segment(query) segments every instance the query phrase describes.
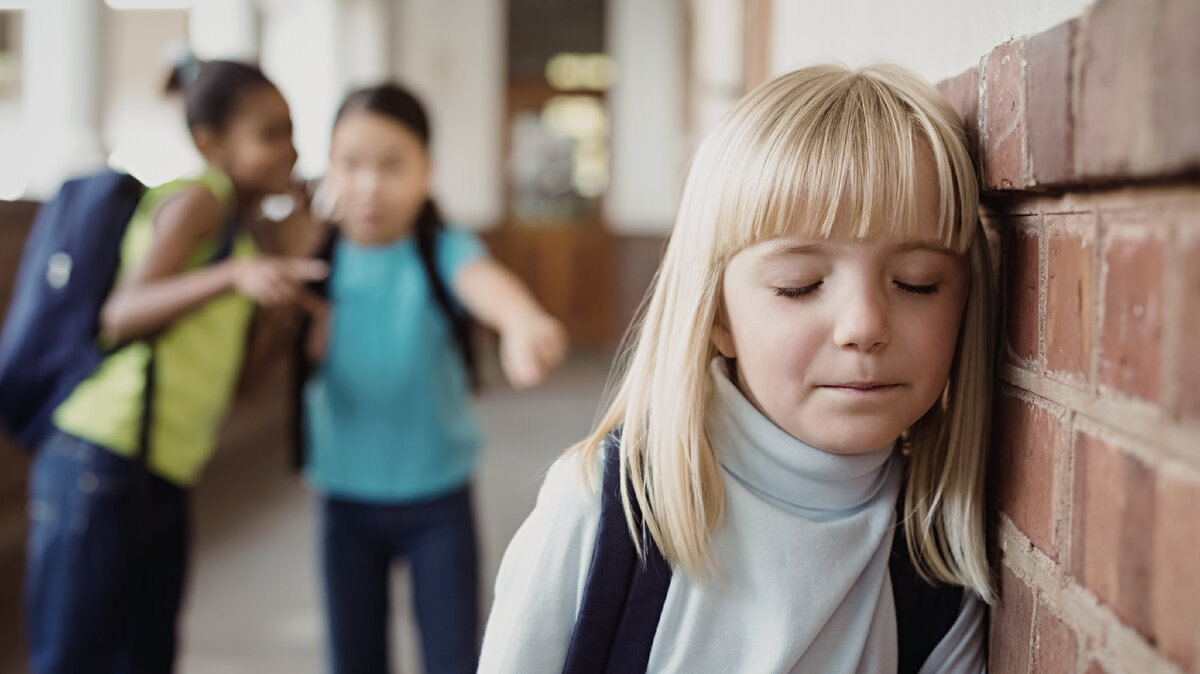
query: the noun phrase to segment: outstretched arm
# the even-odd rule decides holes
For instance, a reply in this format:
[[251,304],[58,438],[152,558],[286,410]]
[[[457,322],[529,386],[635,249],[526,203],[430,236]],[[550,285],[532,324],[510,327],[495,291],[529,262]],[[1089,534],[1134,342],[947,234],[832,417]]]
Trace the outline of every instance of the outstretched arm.
[[200,243],[217,232],[223,221],[223,208],[215,195],[207,189],[196,187],[184,191],[167,201],[156,216],[152,243],[142,265],[112,292],[102,308],[100,318],[102,334],[118,344],[152,334],[211,299],[231,290],[239,290],[261,304],[274,305],[295,303],[302,281],[325,276],[325,264],[309,260],[281,258],[232,259],[194,271],[185,271],[189,259]]
[[469,312],[480,321],[500,334],[501,364],[510,382],[517,388],[529,387],[540,383],[565,355],[567,344],[566,332],[560,323],[545,311],[525,286],[510,270],[487,257],[468,263],[454,277],[454,289]]

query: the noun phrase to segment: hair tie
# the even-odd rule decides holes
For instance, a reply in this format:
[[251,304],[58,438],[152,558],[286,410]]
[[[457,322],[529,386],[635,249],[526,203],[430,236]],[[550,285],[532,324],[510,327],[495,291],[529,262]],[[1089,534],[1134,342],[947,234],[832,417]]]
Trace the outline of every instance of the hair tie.
[[168,59],[174,71],[178,86],[182,89],[193,83],[199,76],[202,67],[202,63],[186,43],[182,41],[177,40],[166,44],[166,50]]

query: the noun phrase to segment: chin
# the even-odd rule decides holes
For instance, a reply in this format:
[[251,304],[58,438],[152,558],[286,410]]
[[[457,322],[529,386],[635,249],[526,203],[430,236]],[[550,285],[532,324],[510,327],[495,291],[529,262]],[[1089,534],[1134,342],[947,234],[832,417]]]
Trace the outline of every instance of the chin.
[[903,430],[893,432],[889,429],[872,430],[859,428],[848,429],[845,433],[828,432],[813,436],[810,440],[804,436],[792,434],[797,438],[818,449],[832,454],[847,455],[867,453],[878,450],[896,441]]

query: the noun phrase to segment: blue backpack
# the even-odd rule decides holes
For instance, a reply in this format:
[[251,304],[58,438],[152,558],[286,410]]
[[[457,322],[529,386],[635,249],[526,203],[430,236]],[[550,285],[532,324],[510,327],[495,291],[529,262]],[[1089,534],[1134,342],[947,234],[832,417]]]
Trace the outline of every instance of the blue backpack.
[[127,226],[146,189],[138,180],[126,174],[107,171],[64,182],[57,196],[39,209],[22,255],[0,341],[0,424],[24,450],[35,449],[51,428],[51,413],[82,381],[96,370],[105,355],[96,345],[100,310],[111,289],[120,261],[120,247]]
[[[24,249],[0,340],[0,426],[26,451],[34,450],[52,429],[52,412],[99,366],[107,354],[97,344],[100,311],[113,286],[120,262],[122,240],[147,187],[129,174],[105,171],[64,182],[57,196],[40,207]],[[210,264],[229,256],[232,249],[234,227],[231,215]],[[140,442],[144,448],[153,386],[153,354],[144,393],[146,408]]]

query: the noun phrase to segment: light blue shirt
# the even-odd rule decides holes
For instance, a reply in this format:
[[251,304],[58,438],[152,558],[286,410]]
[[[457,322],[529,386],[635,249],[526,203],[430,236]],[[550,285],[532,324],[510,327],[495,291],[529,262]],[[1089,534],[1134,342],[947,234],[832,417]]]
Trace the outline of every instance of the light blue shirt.
[[[314,488],[328,496],[383,503],[411,501],[440,495],[465,484],[472,475],[480,443],[479,423],[471,402],[468,376],[451,329],[429,285],[413,237],[382,246],[361,246],[341,238],[335,247],[329,289],[332,312],[328,353],[304,389],[309,457],[307,476]],[[453,278],[466,265],[487,254],[478,237],[465,230],[445,230],[435,245],[437,270],[453,298]]]

